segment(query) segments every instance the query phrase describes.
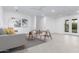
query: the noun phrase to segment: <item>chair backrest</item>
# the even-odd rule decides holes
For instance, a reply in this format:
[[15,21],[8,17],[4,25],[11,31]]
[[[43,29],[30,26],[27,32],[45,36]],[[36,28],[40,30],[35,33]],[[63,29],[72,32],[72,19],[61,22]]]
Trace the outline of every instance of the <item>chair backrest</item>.
[[29,35],[32,35],[32,32],[29,32]]

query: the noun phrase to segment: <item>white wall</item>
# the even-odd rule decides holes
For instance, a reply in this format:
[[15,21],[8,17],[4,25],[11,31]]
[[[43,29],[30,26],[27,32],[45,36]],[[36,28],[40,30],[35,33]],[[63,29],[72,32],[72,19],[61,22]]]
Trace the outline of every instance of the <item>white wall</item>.
[[55,19],[54,19],[51,17],[46,17],[46,26],[48,30],[52,33],[56,32],[55,31]]
[[[58,33],[71,34],[79,34],[79,15],[72,15],[70,16],[66,16],[55,20],[55,24],[56,28],[55,27],[55,32]],[[78,28],[77,26],[78,30],[78,33],[72,33],[72,19],[77,19],[78,21],[78,26],[77,24]],[[64,28],[65,20],[69,20],[69,32],[64,32]]]
[[41,25],[43,22],[42,18],[43,20],[43,16],[36,16],[36,28],[37,30],[41,29],[42,31],[43,24],[41,27]]
[[[34,16],[28,16],[28,15],[17,12],[8,11],[4,11],[4,27],[13,27],[18,30],[19,32],[17,33],[26,33],[34,29],[35,27],[34,22],[35,24],[35,20]],[[18,28],[14,27],[13,23],[13,20],[15,20],[22,19],[20,18],[24,18],[28,19],[28,23],[26,27],[24,27]],[[10,17],[15,17],[16,19],[11,20],[13,19]]]
[[55,27],[56,25],[55,29],[55,33],[63,33],[64,31],[64,19],[62,18],[58,19],[56,19],[55,22]]
[[54,33],[55,29],[55,19],[52,18],[47,16],[37,16],[36,21],[36,28],[42,30],[48,30],[52,33]]
[[3,21],[4,23],[3,18],[3,10],[1,6],[0,7],[0,28],[4,27],[3,26]]

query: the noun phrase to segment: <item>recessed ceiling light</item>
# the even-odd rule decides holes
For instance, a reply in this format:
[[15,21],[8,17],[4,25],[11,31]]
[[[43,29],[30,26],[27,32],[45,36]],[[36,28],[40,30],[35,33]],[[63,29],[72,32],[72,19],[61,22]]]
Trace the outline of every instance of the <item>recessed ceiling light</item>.
[[53,14],[55,11],[56,10],[52,10]]

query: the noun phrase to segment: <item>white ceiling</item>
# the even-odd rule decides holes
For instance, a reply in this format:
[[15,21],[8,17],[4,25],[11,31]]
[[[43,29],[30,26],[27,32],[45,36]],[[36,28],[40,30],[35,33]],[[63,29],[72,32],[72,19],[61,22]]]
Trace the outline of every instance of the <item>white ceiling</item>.
[[[33,16],[38,15],[43,15],[50,16],[54,18],[56,18],[66,16],[77,14],[78,14],[77,11],[79,10],[79,6],[16,6],[18,7],[14,6],[4,6],[3,9],[7,11],[17,11],[14,9],[18,9],[18,12],[24,13],[30,15],[35,15]],[[53,9],[55,12],[52,12]]]

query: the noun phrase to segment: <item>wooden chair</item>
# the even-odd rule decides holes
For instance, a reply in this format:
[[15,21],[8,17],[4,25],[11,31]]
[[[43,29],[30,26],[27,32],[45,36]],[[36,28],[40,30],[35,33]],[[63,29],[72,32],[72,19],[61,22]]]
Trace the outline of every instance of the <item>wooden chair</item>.
[[[43,36],[44,38],[44,42],[47,38],[50,39],[48,38],[52,39],[51,33],[48,31],[35,30],[31,31],[30,31],[28,35],[29,35],[28,38],[28,40],[41,39],[42,39]],[[38,37],[39,37],[39,38],[38,39]]]
[[36,39],[36,30],[32,30],[34,31],[30,31],[28,35],[28,40],[32,40]]
[[45,41],[48,37],[48,39],[51,38],[52,39],[51,33],[48,31],[42,31],[41,34],[41,40],[43,36]]
[[29,32],[28,36],[28,40],[33,40],[33,36],[32,32]]

